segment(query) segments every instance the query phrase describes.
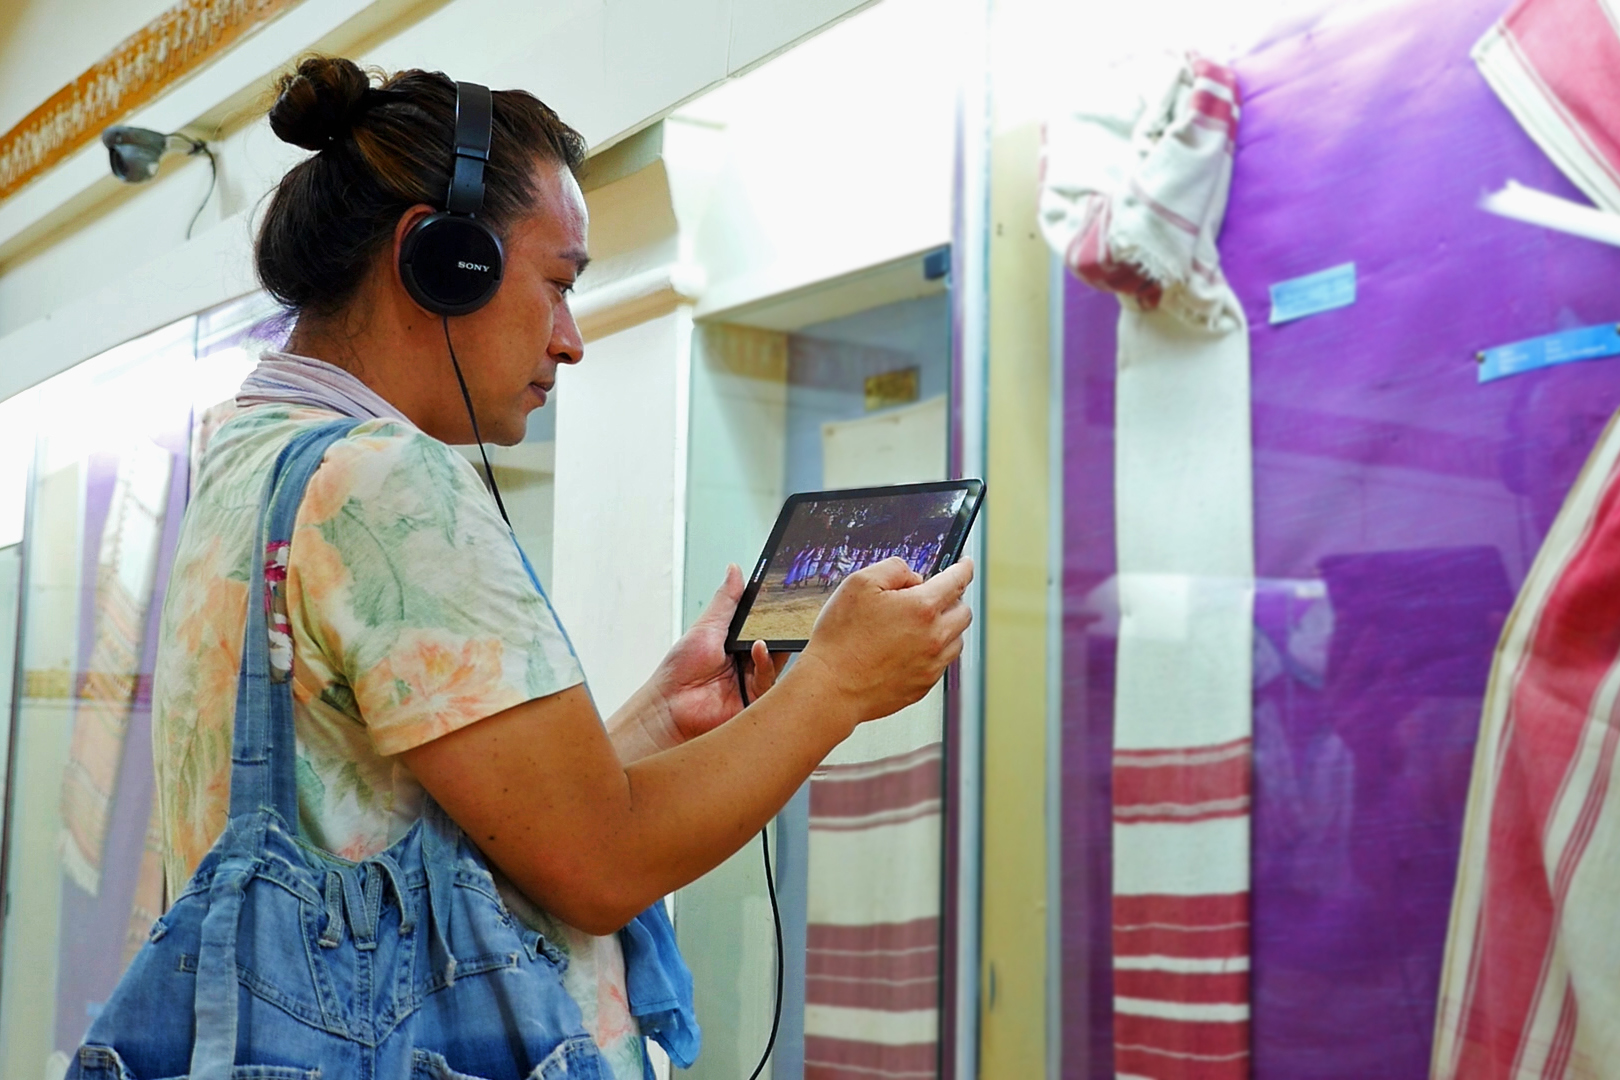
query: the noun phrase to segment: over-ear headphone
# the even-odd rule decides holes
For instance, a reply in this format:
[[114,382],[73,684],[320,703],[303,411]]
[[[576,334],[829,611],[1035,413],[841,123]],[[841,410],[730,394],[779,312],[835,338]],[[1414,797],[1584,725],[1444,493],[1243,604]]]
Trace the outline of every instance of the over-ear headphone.
[[475,216],[484,204],[484,175],[492,140],[492,95],[488,86],[458,81],[452,177],[444,210],[427,216],[411,227],[401,245],[399,268],[403,284],[414,300],[427,310],[441,316],[457,316],[472,313],[488,303],[499,289],[505,263],[502,243],[489,226]]

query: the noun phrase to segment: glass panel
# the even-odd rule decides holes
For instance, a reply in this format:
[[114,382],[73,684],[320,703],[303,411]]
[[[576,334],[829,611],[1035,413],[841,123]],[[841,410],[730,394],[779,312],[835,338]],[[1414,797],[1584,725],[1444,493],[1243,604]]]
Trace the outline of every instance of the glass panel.
[[0,403],[0,548],[20,543],[23,535],[27,485],[33,462],[36,394],[30,390]]
[[[1559,511],[1620,403],[1620,364],[1601,358],[1480,382],[1476,350],[1614,320],[1616,251],[1478,211],[1477,196],[1510,177],[1541,191],[1574,191],[1478,74],[1469,52],[1501,11],[1420,0],[1288,30],[1236,64],[1246,97],[1238,148],[1239,171],[1221,235],[1225,274],[1249,314],[1255,551],[1251,948],[1252,1074],[1258,1078],[1427,1076],[1476,740],[1503,626]],[[1108,757],[1120,615],[1114,574],[1112,452],[1118,301],[1071,281],[1067,301],[1064,826],[1065,1078],[1114,1076],[1114,1021],[1110,942]],[[1271,286],[1354,257],[1359,283],[1355,307],[1279,327],[1267,324]],[[1529,714],[1513,721],[1529,749],[1497,769],[1512,781],[1558,723]],[[1384,194],[1378,214],[1339,228],[1335,209],[1351,189]],[[1510,809],[1504,819],[1542,827],[1530,810]],[[1489,903],[1519,894],[1507,873]],[[1151,419],[1120,411],[1120,431]],[[1502,781],[1498,807],[1522,791]],[[1540,775],[1551,791],[1562,774],[1549,766]],[[1423,79],[1388,79],[1387,72],[1421,72]]]
[[9,794],[9,858],[0,991],[0,1075],[34,1077],[62,1067],[163,904],[158,852],[150,842],[153,795],[150,738],[149,687],[159,603],[186,493],[196,320],[187,319],[86,362],[39,387],[34,408],[39,421],[33,511],[27,525],[28,569],[13,790]]
[[[937,1068],[941,939],[943,690],[893,717],[861,728],[830,756],[776,822],[774,840],[786,951],[783,1022],[772,1064],[773,1074],[933,1075]],[[784,331],[781,312],[753,312],[748,324],[711,322],[698,328],[693,360],[686,601],[689,620],[707,603],[730,561],[749,567],[762,546],[787,493],[942,479],[946,477],[950,328],[949,296],[937,286],[928,296],[852,311]],[[772,931],[757,847],[751,846],[681,894],[677,909],[681,943],[695,970],[707,1047],[693,1075],[734,1077],[751,1070],[768,1037],[773,986]],[[792,310],[813,313],[817,305],[799,296]]]
[[[16,666],[16,641],[20,603],[22,557],[28,483],[34,458],[36,392],[28,391],[0,403],[0,776],[3,776],[11,739]],[[0,829],[5,828],[6,808],[0,797]],[[5,876],[0,870],[0,886]]]
[[[0,775],[2,775],[10,740],[15,668],[14,662],[19,610],[23,548],[20,543],[0,548]],[[0,828],[4,825],[4,813],[0,811]]]

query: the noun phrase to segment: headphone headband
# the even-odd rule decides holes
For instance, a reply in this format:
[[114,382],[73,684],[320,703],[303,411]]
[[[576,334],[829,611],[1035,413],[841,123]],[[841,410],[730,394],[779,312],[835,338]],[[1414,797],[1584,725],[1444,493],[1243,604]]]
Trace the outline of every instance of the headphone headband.
[[477,83],[458,82],[452,177],[445,208],[452,214],[474,215],[482,208],[484,199],[484,172],[489,156],[492,140],[492,95],[490,89]]

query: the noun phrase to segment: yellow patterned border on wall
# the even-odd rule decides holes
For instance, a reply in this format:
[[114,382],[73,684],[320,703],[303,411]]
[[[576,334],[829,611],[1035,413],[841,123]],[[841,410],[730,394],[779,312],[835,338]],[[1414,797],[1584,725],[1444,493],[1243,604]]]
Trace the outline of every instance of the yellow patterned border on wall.
[[103,128],[149,100],[246,35],[297,4],[300,0],[181,0],[132,35],[0,137],[0,200],[9,196],[20,187],[96,137]]

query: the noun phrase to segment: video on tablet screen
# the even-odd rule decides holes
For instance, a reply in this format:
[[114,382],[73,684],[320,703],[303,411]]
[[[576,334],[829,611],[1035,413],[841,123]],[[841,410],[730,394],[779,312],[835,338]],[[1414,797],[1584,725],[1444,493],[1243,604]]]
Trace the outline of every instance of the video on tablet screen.
[[842,580],[855,571],[897,555],[925,577],[935,572],[945,542],[967,495],[961,489],[876,497],[807,501],[797,505],[767,566],[766,574],[739,634],[739,641],[807,639],[823,604]]

